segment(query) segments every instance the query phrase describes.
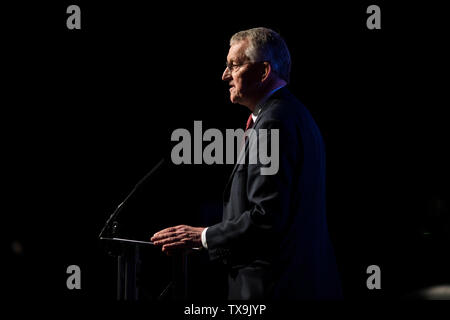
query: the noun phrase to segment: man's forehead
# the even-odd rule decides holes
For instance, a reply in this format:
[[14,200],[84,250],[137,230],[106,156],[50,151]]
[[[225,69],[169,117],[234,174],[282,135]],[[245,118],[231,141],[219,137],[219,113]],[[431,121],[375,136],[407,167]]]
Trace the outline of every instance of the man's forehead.
[[246,50],[248,45],[248,41],[244,40],[240,40],[242,41],[234,42],[230,47],[229,52],[227,58],[229,60],[242,60],[246,59],[245,50]]

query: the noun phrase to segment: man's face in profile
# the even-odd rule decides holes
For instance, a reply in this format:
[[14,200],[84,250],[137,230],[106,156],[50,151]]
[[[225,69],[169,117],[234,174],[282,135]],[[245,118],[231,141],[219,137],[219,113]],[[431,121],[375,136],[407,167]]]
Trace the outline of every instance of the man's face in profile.
[[227,59],[228,66],[223,73],[222,80],[229,82],[230,88],[230,99],[232,103],[238,103],[245,106],[251,105],[258,96],[259,81],[258,76],[259,73],[257,64],[251,63],[244,53],[248,46],[248,41],[244,40],[235,43],[230,47]]

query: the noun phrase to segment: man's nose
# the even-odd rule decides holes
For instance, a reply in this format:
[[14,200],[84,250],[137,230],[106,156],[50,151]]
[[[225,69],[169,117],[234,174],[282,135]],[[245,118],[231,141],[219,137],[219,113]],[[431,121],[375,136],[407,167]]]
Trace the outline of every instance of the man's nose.
[[229,71],[228,67],[226,67],[223,73],[222,78],[223,81],[227,81],[231,80],[231,75]]

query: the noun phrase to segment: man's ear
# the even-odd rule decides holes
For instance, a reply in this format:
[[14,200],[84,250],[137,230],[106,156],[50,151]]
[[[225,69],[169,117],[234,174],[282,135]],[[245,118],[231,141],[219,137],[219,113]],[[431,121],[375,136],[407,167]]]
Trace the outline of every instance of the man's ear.
[[267,79],[270,75],[272,71],[271,66],[269,62],[264,61],[263,63],[263,67],[261,75],[261,82],[263,82],[267,80]]

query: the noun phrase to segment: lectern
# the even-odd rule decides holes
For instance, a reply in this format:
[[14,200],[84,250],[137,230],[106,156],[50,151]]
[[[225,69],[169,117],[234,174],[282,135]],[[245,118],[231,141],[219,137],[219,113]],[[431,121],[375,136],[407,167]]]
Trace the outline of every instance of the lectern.
[[[136,185],[126,198],[122,201],[111,215],[99,235],[99,239],[105,243],[105,247],[109,255],[115,257],[117,262],[117,282],[116,286],[117,290],[117,300],[139,300],[139,291],[140,251],[154,246],[152,242],[133,239],[122,238],[119,234],[119,223],[117,220],[119,214],[126,204],[131,195],[163,165],[165,159],[161,159]],[[187,298],[187,255],[182,253],[177,256],[173,256],[172,267],[172,279],[158,297],[158,300],[170,299],[181,300]]]

